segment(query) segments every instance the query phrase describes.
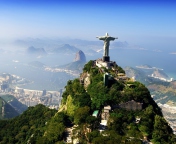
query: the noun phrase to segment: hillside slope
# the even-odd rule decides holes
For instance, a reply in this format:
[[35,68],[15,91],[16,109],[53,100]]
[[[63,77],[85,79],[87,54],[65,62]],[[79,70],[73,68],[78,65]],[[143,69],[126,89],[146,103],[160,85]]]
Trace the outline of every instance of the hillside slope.
[[15,119],[7,120],[1,120],[0,123],[0,143],[2,144],[13,143],[36,143],[38,140],[41,144],[42,142],[43,141],[39,139],[43,136],[47,126],[47,121],[48,121],[53,117],[56,112],[56,110],[53,110],[48,108],[43,105],[36,105],[38,106],[27,108],[29,109],[19,116],[14,118]]
[[90,61],[83,67],[83,72],[80,76],[80,78],[68,81],[63,94],[62,104],[58,112],[54,110],[50,110],[44,106],[40,105],[30,108],[18,117],[9,121],[0,121],[0,143],[40,143],[44,144],[63,143],[65,142],[70,143],[78,143],[107,144],[139,144],[153,142],[151,143],[174,144],[176,140],[172,130],[164,118],[160,109],[152,98],[148,89],[143,84],[125,76],[125,71],[114,62],[109,69],[102,67],[96,67],[96,61]]
[[[93,143],[142,143],[150,141],[154,143],[175,143],[175,137],[173,134],[172,130],[164,118],[160,109],[152,98],[148,89],[144,85],[125,76],[125,73],[122,68],[116,65],[112,66],[109,70],[103,67],[99,68],[95,65],[95,61],[89,61],[84,67],[83,72],[80,76],[80,78],[72,81],[68,81],[66,88],[66,90],[63,95],[62,106],[60,110],[65,112],[72,120],[72,124],[78,125],[77,130],[81,131],[81,128],[87,132],[80,132],[81,138],[79,138],[79,142],[83,143],[87,141]],[[98,112],[95,118],[90,115],[94,115],[94,112]],[[111,107],[109,112],[104,108]],[[89,132],[85,130],[89,128]],[[77,138],[77,134],[73,136]],[[105,121],[108,124],[104,124]],[[108,137],[104,136],[108,134]]]
[[13,107],[0,97],[0,119],[9,119],[15,117],[19,115],[19,112],[14,109]]
[[0,97],[7,103],[12,107],[14,107],[12,108],[16,110],[14,111],[16,111],[20,114],[24,112],[26,110],[27,110],[28,107],[17,100],[14,96],[10,95],[1,95]]

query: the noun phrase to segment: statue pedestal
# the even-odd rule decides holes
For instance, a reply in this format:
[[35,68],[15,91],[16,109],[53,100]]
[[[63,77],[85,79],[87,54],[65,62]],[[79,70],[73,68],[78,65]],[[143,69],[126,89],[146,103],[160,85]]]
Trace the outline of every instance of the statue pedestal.
[[110,61],[110,57],[108,56],[103,56],[103,61],[105,62],[109,62]]

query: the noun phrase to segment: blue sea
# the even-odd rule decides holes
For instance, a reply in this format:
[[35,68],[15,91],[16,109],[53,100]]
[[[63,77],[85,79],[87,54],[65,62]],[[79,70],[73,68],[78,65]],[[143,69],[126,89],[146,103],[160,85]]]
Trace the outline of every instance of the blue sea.
[[[49,57],[41,59],[25,58],[18,56],[12,58],[12,55],[7,54],[9,55],[2,55],[1,57],[0,66],[1,64],[0,72],[3,73],[3,72],[17,75],[32,81],[34,83],[24,86],[24,88],[35,89],[44,90],[42,89],[53,90],[59,90],[59,89],[64,87],[69,79],[73,79],[74,78],[69,75],[64,73],[57,73],[47,72],[40,69],[30,67],[26,64],[32,61],[39,61],[47,65],[52,65],[50,66],[58,65],[62,65],[73,61],[73,57],[67,56],[58,56],[58,55],[54,57],[53,55]],[[176,59],[176,55],[172,54],[169,54],[169,52],[158,52],[150,50],[146,50],[126,49],[119,48],[115,49],[110,49],[110,59],[111,61],[115,61],[118,65],[122,67],[122,68],[127,66],[134,67],[141,65],[145,65],[146,64],[152,66],[150,67],[155,67],[159,68],[164,69],[164,71],[171,79],[171,77],[175,79],[176,81],[176,68],[175,63]],[[98,53],[94,55],[86,55],[87,61],[102,58],[102,53]],[[19,60],[19,63],[15,63],[11,61],[15,60]]]
[[135,67],[139,65],[144,65],[146,64],[152,66],[150,67],[155,67],[163,69],[166,74],[170,77],[174,78],[176,81],[176,63],[175,65],[176,59],[176,55],[174,54],[170,54],[170,52],[160,52],[149,50],[143,50],[125,49],[113,49],[115,50],[111,50],[110,53],[111,57],[109,58],[113,61],[116,61],[117,64],[122,67],[130,66],[131,67]]

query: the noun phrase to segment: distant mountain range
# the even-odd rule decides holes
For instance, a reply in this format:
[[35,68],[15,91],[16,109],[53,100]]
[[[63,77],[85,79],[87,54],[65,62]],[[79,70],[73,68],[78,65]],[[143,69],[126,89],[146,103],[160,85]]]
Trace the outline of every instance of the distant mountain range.
[[149,65],[145,64],[145,65],[136,66],[137,68],[146,69],[151,69],[153,68]]
[[69,63],[61,66],[56,67],[58,68],[65,69],[69,70],[76,71],[79,73],[81,73],[85,63],[86,63],[86,57],[84,53],[84,51],[83,53],[80,49],[76,54],[75,57],[74,62]]
[[75,53],[80,50],[74,46],[72,46],[68,44],[65,44],[59,47],[54,49],[53,52],[56,53]]
[[42,63],[38,61],[33,61],[27,64],[30,64],[28,65],[38,68],[44,68],[45,64]]
[[[101,46],[102,44],[102,42],[95,38],[95,40],[94,41],[90,40],[75,39],[65,38],[58,38],[54,39],[46,38],[39,39],[41,38],[28,38],[26,39],[19,39],[14,41],[13,44],[19,46],[27,46],[34,45],[36,47],[56,47],[62,44],[69,43],[71,45],[75,45],[84,46],[97,45]],[[113,42],[112,45],[112,46],[116,46],[121,47],[127,46],[129,45],[128,42],[124,41],[125,42],[118,41],[117,42]]]
[[130,77],[135,77],[135,79],[143,83],[144,83],[146,78],[147,78],[147,75],[143,70],[134,68],[132,67],[125,67],[124,69],[127,76]]
[[124,41],[126,42],[117,41],[115,42],[114,42],[110,45],[113,47],[128,47],[129,46],[128,42]]
[[44,48],[37,48],[33,46],[28,47],[26,51],[27,54],[38,55],[44,56],[48,54],[49,53],[48,52],[53,54],[74,54],[79,51],[81,50],[79,49],[74,46],[72,46],[68,44],[64,44],[64,45],[59,46],[56,48],[51,49],[46,52]]
[[129,67],[125,67],[124,69],[126,73],[127,76],[130,77],[135,77],[135,79],[143,83],[147,84],[147,82],[151,80],[151,77],[156,78],[164,79],[168,80],[169,78],[169,76],[162,70],[155,68],[154,68],[149,65],[143,65],[139,67],[139,65],[137,68]]
[[0,119],[7,119],[15,117],[19,115],[19,114],[13,107],[0,97]]
[[81,61],[74,61],[76,62],[72,62],[65,65],[59,66],[57,68],[65,69],[69,70],[74,71],[76,72],[76,70],[78,74],[81,73],[84,66],[85,62]]
[[[41,39],[37,38],[37,39],[32,38],[29,38],[25,39],[19,39],[13,42],[13,45],[20,47],[31,47],[31,45],[36,48],[40,47],[44,49],[48,52],[60,53],[65,52],[74,52],[74,53],[80,50],[83,50],[85,53],[90,54],[90,51],[92,55],[93,53],[89,50],[97,51],[98,49],[102,49],[103,45],[103,42],[95,38],[95,41],[86,40],[78,39],[71,39],[67,38],[63,39],[55,39],[45,38]],[[112,42],[111,44],[111,48],[122,48],[129,47],[129,46],[128,42],[124,41],[125,42],[118,41],[116,42]]]
[[44,48],[36,48],[32,46],[30,47],[26,50],[27,55],[28,54],[39,55],[46,55],[47,54]]
[[162,78],[169,79],[169,77],[164,71],[157,69],[155,69],[152,74],[152,76]]

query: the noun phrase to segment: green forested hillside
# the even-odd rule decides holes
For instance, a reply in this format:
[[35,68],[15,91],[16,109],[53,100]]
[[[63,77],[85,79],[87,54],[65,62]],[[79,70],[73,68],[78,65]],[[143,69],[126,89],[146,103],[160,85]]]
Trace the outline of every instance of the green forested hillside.
[[[0,143],[39,143],[46,144],[61,143],[68,142],[66,143],[78,142],[82,144],[86,143],[99,144],[140,144],[150,142],[157,144],[174,144],[176,140],[171,128],[163,117],[160,109],[151,97],[147,88],[142,84],[124,76],[125,74],[124,70],[120,67],[116,65],[109,69],[96,67],[94,61],[89,61],[84,67],[83,72],[78,79],[68,81],[63,94],[62,104],[58,112],[55,110],[51,110],[42,105],[38,105],[35,107],[31,107],[21,115],[11,120],[0,122]],[[101,124],[103,112],[109,118],[105,118],[107,121],[106,127]],[[110,111],[105,110],[105,106],[111,107]],[[92,115],[95,111],[98,112],[96,117]],[[107,81],[105,81],[106,74],[108,73]],[[135,108],[139,105],[143,107]],[[129,103],[133,103],[133,105],[129,105]]]
[[[113,75],[114,79],[110,81],[109,85],[105,87],[103,80],[103,74],[99,68],[94,66],[93,61],[88,62],[83,69],[83,73],[90,73],[90,84],[86,88],[82,85],[78,79],[76,79],[67,83],[66,90],[63,95],[62,107],[67,115],[71,118],[73,123],[79,125],[79,129],[83,129],[87,127],[91,128],[91,132],[87,134],[83,133],[79,134],[83,137],[78,139],[83,143],[87,141],[93,143],[142,143],[142,139],[146,138],[150,141],[157,143],[175,143],[175,137],[172,133],[172,131],[168,124],[163,117],[160,109],[151,97],[149,91],[143,84],[129,80],[116,80],[118,78],[112,69],[105,69],[105,71]],[[132,100],[143,104],[143,109],[134,111],[120,108],[113,109],[110,113],[110,117],[108,121],[107,129],[103,132],[104,134],[98,132],[99,127],[97,124],[95,127],[94,123],[100,122],[100,117],[92,118],[91,115],[94,110],[98,110],[102,111],[104,106],[108,105],[113,106],[117,105],[131,101]],[[136,123],[134,122],[137,116],[140,118],[140,122]],[[121,68],[117,66],[116,69],[121,72],[125,72]],[[130,84],[133,87],[129,87]]]
[[12,143],[10,144],[21,143],[21,144],[28,143],[34,143],[43,136],[47,126],[47,122],[53,117],[56,112],[56,110],[52,110],[48,108],[43,105],[38,105],[34,107],[29,107],[27,111],[26,111],[22,114],[10,120],[1,120],[0,123],[0,143],[3,144]]
[[23,111],[27,110],[28,107],[17,100],[14,96],[10,95],[1,95],[0,97],[10,105],[12,106],[10,107],[13,107],[20,115]]
[[16,110],[9,104],[3,99],[0,97],[0,119],[9,119],[19,115],[19,112]]

